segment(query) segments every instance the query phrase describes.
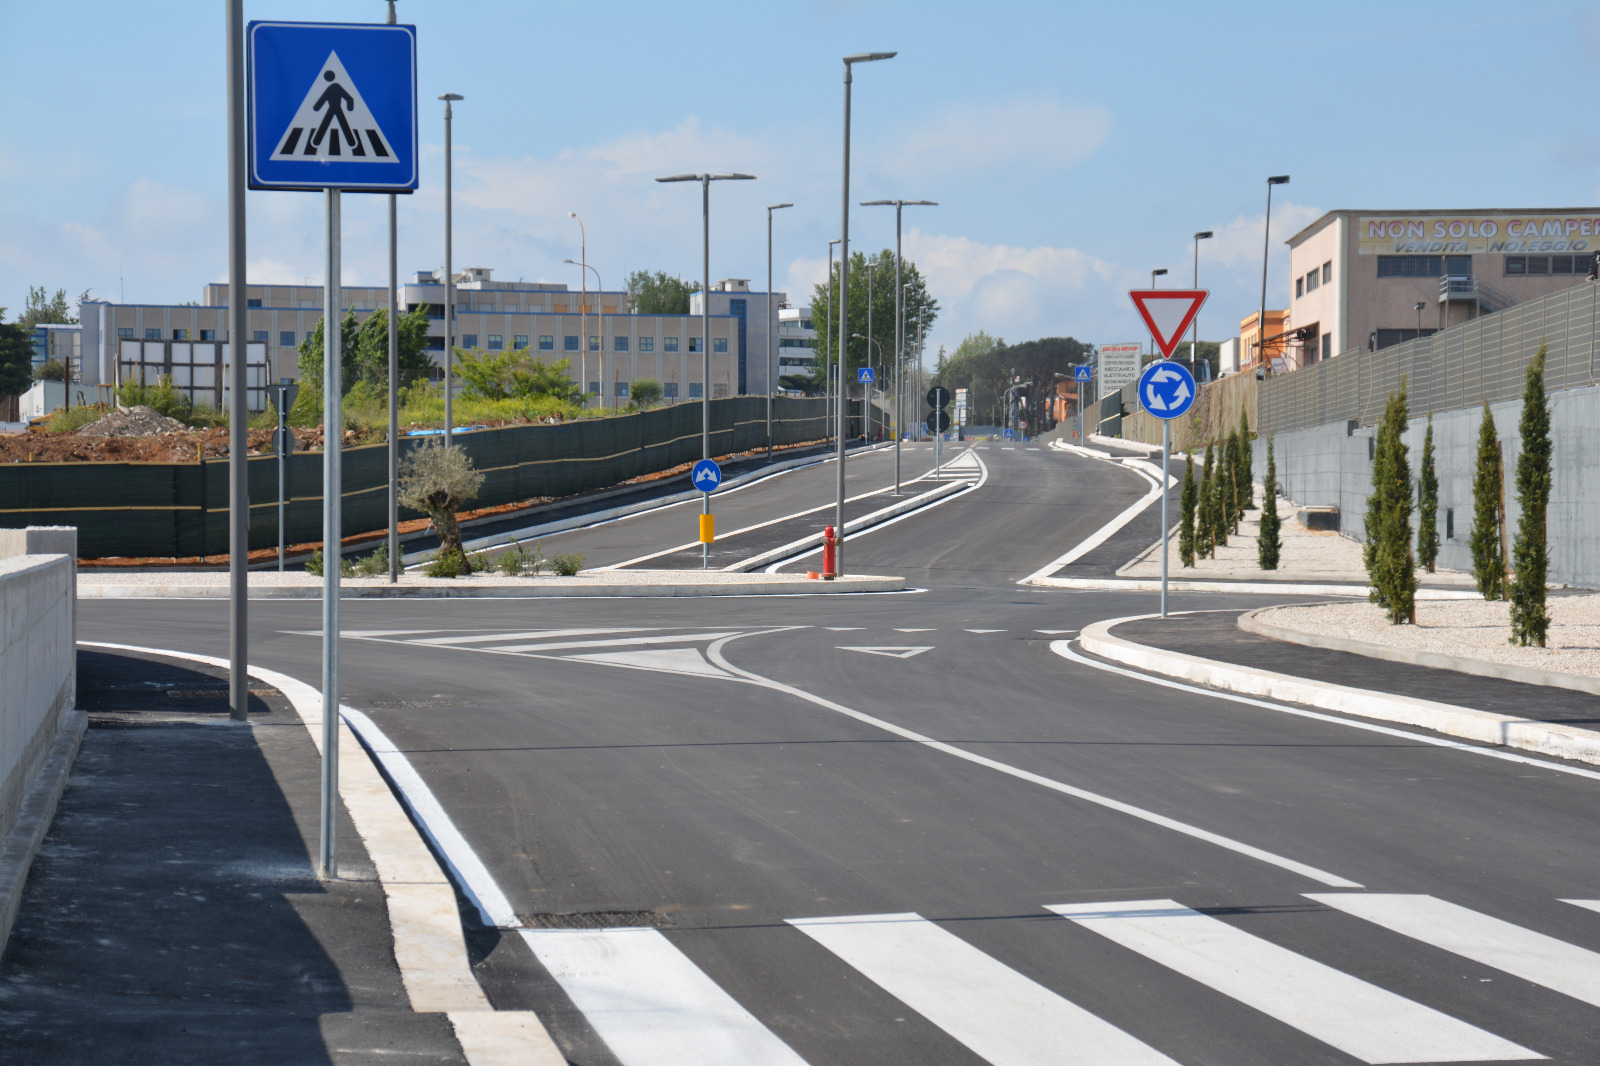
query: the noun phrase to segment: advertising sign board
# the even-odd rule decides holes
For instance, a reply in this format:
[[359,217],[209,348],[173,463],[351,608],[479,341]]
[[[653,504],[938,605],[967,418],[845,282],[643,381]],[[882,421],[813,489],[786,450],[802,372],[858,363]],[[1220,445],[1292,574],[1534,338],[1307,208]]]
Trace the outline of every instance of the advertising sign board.
[[1112,343],[1099,346],[1100,368],[1100,395],[1106,396],[1138,378],[1139,373],[1142,345],[1138,343]]

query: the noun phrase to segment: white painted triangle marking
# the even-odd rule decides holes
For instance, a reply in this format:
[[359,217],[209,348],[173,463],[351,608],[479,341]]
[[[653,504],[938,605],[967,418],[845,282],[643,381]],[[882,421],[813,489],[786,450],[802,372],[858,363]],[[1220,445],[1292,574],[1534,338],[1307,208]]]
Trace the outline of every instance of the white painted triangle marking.
[[628,628],[575,628],[509,632],[481,633],[465,636],[442,637],[417,640],[411,643],[447,646],[455,645],[545,639],[560,637],[651,632],[660,632],[659,627],[632,627]]
[[271,156],[271,161],[327,160],[336,159],[342,162],[391,163],[395,161],[388,140],[336,53],[330,52],[329,59],[318,68],[313,82]]
[[903,659],[908,659],[924,652],[932,650],[933,646],[839,646],[839,650],[846,650]]
[[589,662],[605,665],[616,665],[679,674],[724,678],[731,676],[708,662],[697,648],[678,648],[674,649],[658,649],[565,656],[564,659]]

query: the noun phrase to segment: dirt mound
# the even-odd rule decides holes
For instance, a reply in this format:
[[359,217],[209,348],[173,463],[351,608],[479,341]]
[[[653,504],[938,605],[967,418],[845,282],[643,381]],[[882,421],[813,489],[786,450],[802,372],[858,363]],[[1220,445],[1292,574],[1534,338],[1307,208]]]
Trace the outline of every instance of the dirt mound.
[[120,408],[100,419],[81,428],[78,432],[80,436],[95,437],[144,437],[186,431],[188,427],[180,421],[160,414],[148,406],[139,405],[129,408]]

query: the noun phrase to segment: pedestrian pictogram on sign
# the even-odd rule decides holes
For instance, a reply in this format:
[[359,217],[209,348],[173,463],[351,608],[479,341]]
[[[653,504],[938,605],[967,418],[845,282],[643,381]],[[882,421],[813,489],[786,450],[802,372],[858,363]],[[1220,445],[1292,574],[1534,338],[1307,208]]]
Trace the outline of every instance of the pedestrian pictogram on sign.
[[382,162],[391,159],[391,154],[379,123],[367,106],[336,53],[331,50],[319,76],[312,83],[272,156],[273,161],[323,157],[331,159],[345,157],[350,161]]
[[1079,365],[1074,367],[1074,375],[1075,381],[1082,382],[1090,382],[1092,379],[1092,368],[1087,365]]
[[1130,290],[1130,296],[1157,346],[1165,358],[1170,358],[1208,296],[1207,290],[1150,290]]
[[873,368],[867,367],[862,367],[858,369],[858,383],[867,384],[874,382],[874,372]]

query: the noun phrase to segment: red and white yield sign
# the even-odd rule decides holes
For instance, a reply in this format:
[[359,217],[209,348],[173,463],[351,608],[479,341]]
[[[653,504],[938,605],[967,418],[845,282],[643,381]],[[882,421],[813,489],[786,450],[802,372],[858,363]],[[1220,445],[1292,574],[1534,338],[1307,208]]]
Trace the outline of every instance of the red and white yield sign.
[[1150,290],[1130,290],[1130,297],[1164,357],[1170,358],[1208,296],[1208,290]]

